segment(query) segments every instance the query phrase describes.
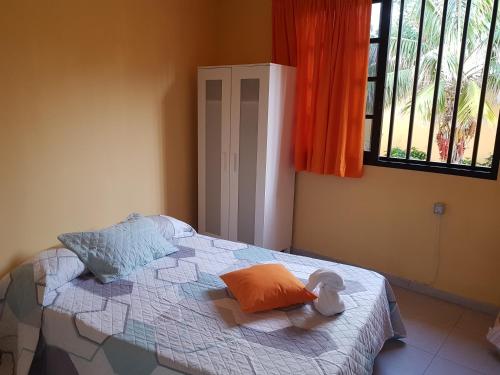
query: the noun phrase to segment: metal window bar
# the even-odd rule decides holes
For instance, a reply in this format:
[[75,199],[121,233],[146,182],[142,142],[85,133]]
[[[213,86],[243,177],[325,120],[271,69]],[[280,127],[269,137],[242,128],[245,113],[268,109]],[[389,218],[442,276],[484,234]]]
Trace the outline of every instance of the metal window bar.
[[381,0],[381,8],[379,30],[379,35],[380,43],[378,44],[376,74],[377,79],[375,85],[375,94],[373,110],[373,115],[367,118],[372,118],[372,124],[370,144],[371,151],[365,154],[367,163],[374,163],[377,161],[380,149],[381,135],[381,127],[384,108],[385,76],[386,76],[387,64],[388,42],[390,31],[392,6],[393,0]]
[[496,22],[498,7],[498,0],[495,0],[493,5],[492,14],[492,21],[490,26],[490,30],[486,54],[486,58],[484,67],[480,98],[479,103],[478,113],[475,136],[473,150],[472,160],[471,165],[476,166],[482,122],[484,106],[485,97],[486,93],[489,70],[491,56],[494,37]]
[[415,65],[413,86],[412,93],[412,97],[410,114],[408,135],[407,140],[406,157],[407,161],[410,157],[411,153],[411,149],[413,134],[413,129],[415,112],[415,108],[417,93],[419,72],[422,40],[423,31],[423,27],[425,12],[425,8],[426,0],[422,0],[421,5],[421,10],[419,24],[419,32],[417,44],[417,52]]
[[442,18],[440,37],[438,54],[438,58],[436,70],[436,74],[432,105],[428,143],[426,161],[429,162],[431,157],[436,115],[437,102],[439,90],[440,80],[440,74],[442,65],[442,61],[444,42],[447,18],[448,0],[444,0]]
[[[492,163],[491,170],[493,172],[495,179],[496,179],[499,168],[500,158],[500,112],[499,115],[497,123],[497,130],[494,150]],[[479,169],[478,167],[475,168]]]
[[401,37],[403,21],[404,9],[404,0],[401,0],[400,7],[400,13],[398,25],[398,36],[397,43],[395,60],[394,77],[393,87],[391,108],[390,119],[388,140],[387,151],[387,157],[391,156],[392,145],[393,131],[394,119],[395,115],[397,86],[400,59],[401,41]]
[[[434,90],[431,111],[431,116],[426,159],[422,160],[391,158],[390,153],[392,146],[392,138],[391,144],[381,145],[383,108],[384,104],[384,95],[386,80],[386,65],[388,57],[388,49],[390,37],[390,27],[393,0],[382,0],[380,35],[380,42],[379,46],[374,107],[374,113],[366,118],[373,118],[371,137],[371,151],[365,152],[365,163],[375,165],[393,168],[399,168],[437,173],[472,177],[496,180],[498,176],[498,170],[500,162],[500,112],[499,117],[493,153],[492,166],[488,167],[477,165],[477,153],[480,134],[480,128],[474,140],[475,145],[473,150],[476,154],[476,161],[470,165],[452,164],[448,162],[431,162],[433,143],[440,78],[443,56],[445,32],[448,20],[447,16],[449,5],[449,0],[443,0],[443,7]],[[483,91],[485,90],[493,46],[488,45],[483,78],[483,83],[480,96],[479,121],[482,121],[482,114],[484,107]],[[491,33],[494,32],[498,7],[500,0],[494,0],[491,25],[488,44],[492,44],[495,40]],[[398,41],[401,40],[402,21],[400,13],[398,35]],[[465,25],[469,21],[470,15],[470,0],[468,0],[469,12],[465,16]],[[380,156],[380,152],[387,147],[388,157]],[[395,70],[399,69],[400,56],[397,56]],[[462,38],[461,49],[461,56],[465,51]],[[455,128],[451,134],[454,136],[456,131],[456,119]],[[454,108],[459,98],[455,97]],[[390,133],[394,124],[394,119],[389,131]],[[448,151],[448,155],[452,155],[452,149]],[[404,7],[404,0],[400,6]],[[396,94],[397,87],[392,94]],[[391,113],[395,107],[391,106]],[[372,2],[378,2],[381,0],[375,0]],[[462,80],[462,74],[458,77]]]
[[466,46],[467,35],[469,20],[471,4],[471,0],[467,0],[464,21],[464,25],[463,29],[461,47],[457,77],[456,89],[455,96],[452,120],[448,142],[447,164],[451,164],[451,162],[453,151],[453,146],[455,139],[456,126],[458,111],[461,88],[462,77]]

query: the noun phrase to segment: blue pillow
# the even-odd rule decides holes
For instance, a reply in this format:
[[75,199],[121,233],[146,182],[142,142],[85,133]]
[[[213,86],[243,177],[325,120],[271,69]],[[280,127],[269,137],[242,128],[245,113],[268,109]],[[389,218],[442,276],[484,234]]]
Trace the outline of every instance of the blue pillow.
[[83,232],[62,234],[58,238],[67,248],[74,252],[93,274],[103,283],[111,282],[129,274],[136,268],[144,265],[154,260],[168,255],[178,250],[174,245],[166,240],[158,231],[154,222],[150,219],[137,215],[135,215],[125,221],[108,228],[93,232]]

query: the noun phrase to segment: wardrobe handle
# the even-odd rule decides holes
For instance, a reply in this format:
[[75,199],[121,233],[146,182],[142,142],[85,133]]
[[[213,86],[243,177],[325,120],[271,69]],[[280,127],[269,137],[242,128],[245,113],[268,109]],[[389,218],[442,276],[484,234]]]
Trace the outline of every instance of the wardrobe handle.
[[227,152],[223,152],[222,154],[223,160],[223,170],[226,171],[228,170],[228,163]]
[[234,173],[237,173],[237,153],[234,153],[233,156],[233,167]]

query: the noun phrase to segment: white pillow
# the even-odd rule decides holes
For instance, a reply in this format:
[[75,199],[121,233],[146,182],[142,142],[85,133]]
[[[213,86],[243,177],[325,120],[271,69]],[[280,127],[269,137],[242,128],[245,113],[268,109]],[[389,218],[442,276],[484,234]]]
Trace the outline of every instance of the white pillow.
[[45,306],[51,303],[56,295],[55,290],[74,279],[87,272],[85,265],[80,260],[75,253],[65,248],[55,248],[43,251],[38,254],[30,261],[33,265],[35,282],[37,287],[38,303]]
[[184,222],[169,216],[163,215],[154,215],[147,217],[154,221],[159,231],[165,239],[170,240],[174,238],[179,238],[193,236],[196,232],[190,225]]

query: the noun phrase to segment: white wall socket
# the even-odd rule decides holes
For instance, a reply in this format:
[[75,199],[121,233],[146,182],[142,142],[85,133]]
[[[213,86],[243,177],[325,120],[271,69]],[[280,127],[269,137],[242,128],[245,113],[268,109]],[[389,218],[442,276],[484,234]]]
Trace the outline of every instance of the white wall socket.
[[433,213],[436,215],[444,215],[446,206],[445,203],[439,202],[435,202],[433,206]]

